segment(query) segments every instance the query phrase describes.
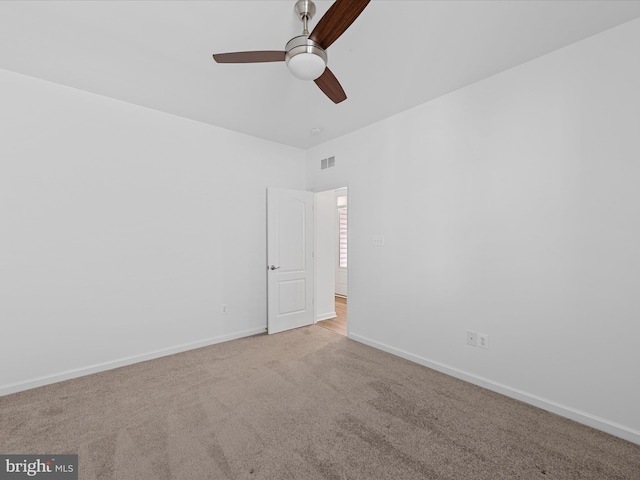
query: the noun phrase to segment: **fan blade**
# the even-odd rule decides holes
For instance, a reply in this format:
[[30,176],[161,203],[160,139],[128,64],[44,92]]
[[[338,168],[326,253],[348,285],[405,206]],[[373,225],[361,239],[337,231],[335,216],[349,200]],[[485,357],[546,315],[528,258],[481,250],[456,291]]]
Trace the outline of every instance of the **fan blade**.
[[340,37],[362,12],[371,0],[337,0],[320,20],[308,38],[319,44],[322,48],[326,49]]
[[249,63],[272,62],[284,61],[286,52],[284,51],[246,51],[244,52],[237,52],[217,54],[213,55],[214,60],[218,63]]
[[318,86],[333,102],[337,104],[347,99],[347,97],[341,85],[329,68],[326,68],[322,75],[314,81]]

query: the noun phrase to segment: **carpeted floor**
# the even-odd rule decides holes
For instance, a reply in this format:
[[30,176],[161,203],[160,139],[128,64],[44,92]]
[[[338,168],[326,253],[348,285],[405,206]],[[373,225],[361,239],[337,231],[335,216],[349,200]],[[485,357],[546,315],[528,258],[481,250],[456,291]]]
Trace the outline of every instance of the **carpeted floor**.
[[596,480],[640,479],[640,446],[625,441],[366,346],[320,327],[312,326],[270,336],[263,335],[233,341],[3,397],[0,397],[0,454],[78,453],[80,479],[198,480],[207,479],[394,479],[476,479],[592,479]]

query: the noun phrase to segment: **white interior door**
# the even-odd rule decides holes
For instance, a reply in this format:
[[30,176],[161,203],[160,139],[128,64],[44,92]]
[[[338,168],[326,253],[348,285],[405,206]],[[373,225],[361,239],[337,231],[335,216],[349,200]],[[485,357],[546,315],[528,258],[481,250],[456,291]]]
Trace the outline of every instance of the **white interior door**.
[[312,192],[275,188],[268,188],[267,198],[268,314],[268,333],[270,334],[312,324],[314,320],[313,296],[314,292],[313,248],[314,242],[313,208],[314,196]]

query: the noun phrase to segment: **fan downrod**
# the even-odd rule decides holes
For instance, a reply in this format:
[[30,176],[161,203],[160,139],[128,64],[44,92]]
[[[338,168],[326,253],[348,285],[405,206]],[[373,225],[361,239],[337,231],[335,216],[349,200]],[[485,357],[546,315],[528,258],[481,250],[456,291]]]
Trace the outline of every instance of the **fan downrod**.
[[303,24],[303,35],[309,35],[308,26],[308,22],[312,19],[316,12],[316,6],[312,0],[298,0],[295,5],[294,9]]

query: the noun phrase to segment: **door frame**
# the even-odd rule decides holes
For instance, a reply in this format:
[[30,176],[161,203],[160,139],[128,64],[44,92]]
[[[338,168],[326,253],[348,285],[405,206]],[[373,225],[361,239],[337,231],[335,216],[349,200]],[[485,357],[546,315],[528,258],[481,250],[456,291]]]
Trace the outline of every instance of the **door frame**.
[[[335,215],[337,223],[337,246],[336,244],[337,253],[336,263],[334,266],[334,284],[335,295],[346,297],[348,296],[348,261],[346,267],[340,267],[340,220],[342,211],[346,211],[347,221],[347,259],[348,257],[348,223],[349,225],[348,216],[348,196],[349,198],[348,188],[344,187],[339,189],[334,190],[336,201],[341,195],[347,198],[347,205],[341,207],[336,205]],[[341,283],[339,280],[343,271],[346,276],[347,283]],[[344,293],[337,291],[344,286]]]
[[[352,198],[352,189],[349,182],[340,182],[333,185],[325,186],[309,189],[309,191],[314,193],[314,224],[316,227],[314,231],[314,252],[318,252],[317,243],[317,216],[316,199],[315,194],[346,188],[347,190],[348,203],[351,204]],[[314,295],[316,299],[314,303],[314,324],[317,323],[317,313],[318,284],[317,277],[319,257],[318,255],[314,255]],[[347,247],[348,251],[351,251],[351,222],[350,218],[347,224]],[[351,281],[350,266],[351,262],[348,262],[347,267],[347,292],[351,292]],[[347,320],[347,337],[349,337],[349,323]],[[349,209],[348,216],[351,217],[351,209]]]

